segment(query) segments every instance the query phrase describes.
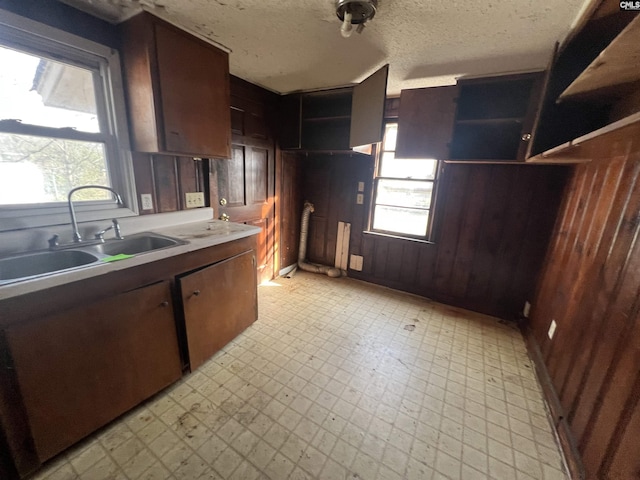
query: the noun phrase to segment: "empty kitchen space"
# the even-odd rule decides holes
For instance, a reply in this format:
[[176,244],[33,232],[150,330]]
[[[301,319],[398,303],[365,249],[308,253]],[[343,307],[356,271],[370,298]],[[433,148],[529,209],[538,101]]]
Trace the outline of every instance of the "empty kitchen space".
[[391,0],[224,0],[0,0],[0,480],[394,480],[626,480],[639,479],[640,397],[640,33],[639,3],[608,0],[494,0],[487,2]]
[[440,478],[565,479],[562,462],[532,365],[518,329],[498,319],[436,303],[419,297],[349,279],[332,279],[303,272],[259,286],[259,320],[192,374],[91,437],[49,465],[37,479],[91,478],[274,479],[435,479]]

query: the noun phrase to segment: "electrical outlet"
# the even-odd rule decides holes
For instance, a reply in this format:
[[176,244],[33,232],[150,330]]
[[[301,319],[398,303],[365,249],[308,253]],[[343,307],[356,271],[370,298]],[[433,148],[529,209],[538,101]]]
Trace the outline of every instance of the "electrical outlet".
[[523,310],[523,315],[525,318],[529,318],[529,316],[531,305],[528,301],[525,301],[525,302]]
[[205,206],[204,197],[204,192],[191,192],[189,193],[185,193],[186,208],[192,208],[203,207]]
[[353,255],[350,255],[350,268],[353,270],[358,271],[362,271],[363,267],[363,256],[355,255],[351,254]]
[[358,193],[357,196],[357,203],[358,205],[362,205],[364,201],[364,195],[362,193]]
[[364,190],[364,182],[358,182],[358,192],[363,192]]
[[153,198],[151,194],[142,194],[140,195],[142,210],[153,210]]
[[548,336],[550,340],[554,338],[553,337],[555,333],[557,325],[555,321],[556,320],[552,320],[548,331]]

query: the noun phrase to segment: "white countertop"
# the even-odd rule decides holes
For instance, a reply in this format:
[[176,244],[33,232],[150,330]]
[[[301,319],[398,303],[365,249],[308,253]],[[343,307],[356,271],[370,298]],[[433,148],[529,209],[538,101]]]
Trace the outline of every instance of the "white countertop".
[[164,226],[142,230],[180,239],[189,243],[137,255],[131,258],[113,262],[92,264],[57,273],[10,283],[0,286],[0,300],[90,278],[111,272],[123,270],[178,255],[236,240],[258,234],[261,230],[257,227],[236,223],[216,220],[199,221],[171,226]]

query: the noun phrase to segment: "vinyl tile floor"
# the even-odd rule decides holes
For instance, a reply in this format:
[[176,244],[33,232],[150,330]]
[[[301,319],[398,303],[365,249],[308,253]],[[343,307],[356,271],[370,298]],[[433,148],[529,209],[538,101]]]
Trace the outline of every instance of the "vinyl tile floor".
[[300,271],[291,279],[279,279],[259,287],[259,320],[193,373],[50,462],[35,478],[39,480],[162,479],[253,479],[420,480],[439,479],[566,480],[561,457],[549,423],[539,384],[519,330],[496,319],[347,278],[333,279]]

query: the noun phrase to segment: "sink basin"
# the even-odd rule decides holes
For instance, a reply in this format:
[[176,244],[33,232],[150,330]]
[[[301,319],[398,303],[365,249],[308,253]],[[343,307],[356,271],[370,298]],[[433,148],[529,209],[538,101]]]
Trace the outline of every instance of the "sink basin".
[[60,250],[35,252],[0,259],[0,284],[4,284],[27,279],[33,277],[56,273],[84,266],[101,265],[104,258],[119,254],[135,255],[186,244],[188,242],[149,232],[129,236],[122,240],[112,239],[102,243],[86,244],[82,243],[62,246]]
[[90,248],[103,255],[108,255],[127,254],[131,255],[144,253],[174,246],[186,244],[186,242],[176,239],[152,233],[141,233],[126,238],[122,240],[110,240],[105,243]]
[[93,263],[98,261],[98,256],[84,251],[76,250],[68,250],[64,251],[50,251],[35,253],[0,259],[0,281],[20,279],[75,268]]

